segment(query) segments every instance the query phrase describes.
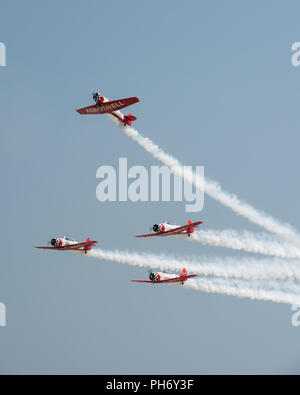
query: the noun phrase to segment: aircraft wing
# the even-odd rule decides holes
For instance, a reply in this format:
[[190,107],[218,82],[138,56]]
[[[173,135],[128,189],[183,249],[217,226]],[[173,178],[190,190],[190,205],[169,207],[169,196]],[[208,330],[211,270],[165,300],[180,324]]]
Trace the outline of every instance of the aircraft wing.
[[199,276],[197,275],[194,274],[190,275],[184,276],[184,279],[187,279]]
[[141,235],[135,236],[138,237],[146,237],[165,236],[174,235],[183,233],[191,228],[199,227],[197,226],[202,223],[202,221],[198,221],[196,222],[179,227],[169,230],[164,232],[156,233]]
[[132,98],[127,98],[123,99],[106,102],[105,102],[99,105],[97,104],[83,108],[76,110],[79,114],[104,114],[111,113],[115,111],[120,110],[126,107],[134,104],[140,101],[137,97],[130,97]]
[[134,236],[138,238],[144,237],[142,238],[153,237],[165,236],[163,235],[167,232],[159,232],[161,233],[157,233],[147,234]]
[[131,282],[135,282],[146,283],[154,283],[152,281],[146,280],[131,280]]
[[55,249],[53,250],[58,249],[63,248],[61,247],[57,247],[43,246],[36,246],[33,248],[44,249]]
[[42,249],[59,250],[77,250],[82,249],[85,247],[93,246],[98,243],[96,242],[98,241],[89,241],[87,242],[83,242],[65,246],[58,247],[44,246],[38,246],[34,248]]
[[175,282],[180,282],[185,281],[190,278],[198,276],[196,275],[188,275],[186,276],[181,276],[173,278],[163,280],[159,280],[158,283]]

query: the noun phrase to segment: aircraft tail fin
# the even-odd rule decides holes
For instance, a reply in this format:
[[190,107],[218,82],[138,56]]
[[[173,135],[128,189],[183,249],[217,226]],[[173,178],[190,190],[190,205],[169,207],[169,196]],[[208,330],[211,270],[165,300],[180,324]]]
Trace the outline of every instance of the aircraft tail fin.
[[[189,235],[194,232],[194,228],[192,227],[190,227],[187,231],[188,235]],[[192,221],[190,220],[188,220],[188,225],[192,224]]]
[[133,120],[134,122],[137,118],[131,114],[127,114],[129,115],[125,115],[124,118],[124,123],[128,124],[127,125],[131,126]]
[[181,273],[180,276],[182,277],[186,277],[187,275],[187,273],[186,268],[183,268]]
[[[85,247],[85,251],[90,251],[92,247],[91,246],[90,244],[89,246],[87,246]],[[86,240],[86,242],[90,242],[91,240],[89,236]]]

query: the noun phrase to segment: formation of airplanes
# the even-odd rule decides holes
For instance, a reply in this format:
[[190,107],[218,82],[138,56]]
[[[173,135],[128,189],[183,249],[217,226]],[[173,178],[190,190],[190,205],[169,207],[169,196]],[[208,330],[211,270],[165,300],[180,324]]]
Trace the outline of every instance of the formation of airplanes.
[[[138,97],[133,97],[111,101],[105,97],[100,92],[96,92],[91,95],[96,104],[76,110],[80,115],[97,114],[106,114],[111,118],[116,120],[125,126],[130,126],[137,118],[131,114],[125,115],[119,110],[139,102]],[[34,248],[58,251],[69,251],[82,252],[86,254],[98,243],[96,240],[91,240],[89,236],[84,242],[78,242],[67,237],[63,236],[64,237],[53,237],[49,242],[49,246],[37,246]],[[183,235],[191,236],[194,231],[203,221],[192,222],[190,219],[187,224],[182,226],[171,224],[167,222],[153,225],[153,233],[135,236],[138,238],[159,237]],[[151,272],[149,276],[149,280],[132,280],[132,282],[159,284],[163,283],[168,284],[183,284],[191,278],[196,277],[195,274],[188,275],[186,270],[184,267],[180,275],[171,273],[161,272]]]
[[[99,242],[88,237],[84,242],[78,242],[67,237],[63,236],[64,237],[53,237],[49,242],[49,246],[37,246],[34,248],[58,251],[68,251],[83,252],[86,254]],[[149,280],[131,280],[134,282],[158,284],[162,283],[169,284],[183,284],[190,278],[196,277],[196,275],[187,275],[187,271],[184,267],[180,275],[162,272],[151,272],[149,276]],[[148,235],[141,235],[135,237],[143,237],[163,235],[170,235],[187,234],[189,237],[196,227],[203,222],[199,221],[193,223],[189,220],[188,225],[178,226],[165,223],[153,226],[153,228],[156,233]],[[160,226],[160,228],[156,228],[156,226]]]

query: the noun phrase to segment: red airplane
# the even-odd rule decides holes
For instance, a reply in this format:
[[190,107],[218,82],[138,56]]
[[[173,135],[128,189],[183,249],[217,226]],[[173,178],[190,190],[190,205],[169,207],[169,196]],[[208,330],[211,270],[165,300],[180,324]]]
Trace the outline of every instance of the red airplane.
[[189,278],[195,277],[198,275],[187,275],[187,271],[184,267],[180,275],[173,274],[162,272],[151,272],[149,276],[149,280],[130,280],[133,282],[151,283],[155,284],[164,283],[178,283],[183,285]]
[[113,117],[119,121],[125,126],[131,126],[132,122],[136,120],[137,118],[131,114],[125,115],[119,110],[139,102],[139,100],[137,97],[133,97],[117,100],[111,101],[103,96],[98,92],[92,94],[94,100],[97,104],[87,107],[76,110],[79,114],[108,114],[109,117]]
[[194,232],[194,228],[197,228],[200,224],[204,223],[202,221],[198,221],[193,223],[190,219],[187,225],[182,226],[178,227],[177,225],[174,225],[167,223],[156,224],[153,226],[153,230],[155,233],[140,235],[134,237],[142,237],[147,238],[145,237],[165,236],[169,236],[186,234],[189,236]]
[[85,242],[81,242],[79,243],[64,236],[65,237],[55,237],[51,239],[49,243],[52,246],[40,246],[34,247],[40,249],[60,250],[64,251],[69,250],[74,251],[83,251],[86,253],[91,250],[93,245],[97,244],[97,241],[91,241],[89,237],[87,238]]

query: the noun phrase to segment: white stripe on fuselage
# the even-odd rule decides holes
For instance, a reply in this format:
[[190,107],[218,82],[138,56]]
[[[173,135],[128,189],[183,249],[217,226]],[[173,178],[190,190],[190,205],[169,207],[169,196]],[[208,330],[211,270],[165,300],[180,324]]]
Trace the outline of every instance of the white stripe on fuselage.
[[161,225],[163,225],[165,229],[165,231],[172,230],[177,228],[180,226],[176,225],[167,223],[161,223]]
[[179,275],[167,273],[162,272],[158,272],[156,273],[160,276],[160,280],[175,279],[179,277]]
[[70,240],[65,238],[66,237],[60,237],[59,239],[61,240],[62,244],[62,246],[66,246],[71,245],[78,244],[78,242],[74,240]]

